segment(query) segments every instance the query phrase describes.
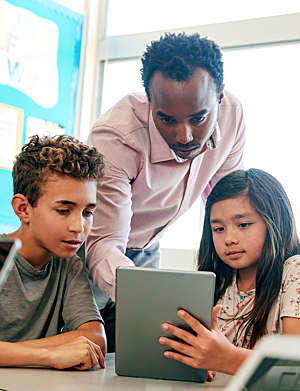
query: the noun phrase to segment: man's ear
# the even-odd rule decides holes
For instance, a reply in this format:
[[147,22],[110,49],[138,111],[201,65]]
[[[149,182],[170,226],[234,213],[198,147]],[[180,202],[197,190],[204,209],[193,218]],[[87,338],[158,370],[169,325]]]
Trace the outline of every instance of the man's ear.
[[222,100],[224,96],[223,90],[219,95],[218,103],[221,104]]
[[32,207],[27,198],[27,197],[22,194],[18,193],[13,196],[11,203],[15,213],[23,223],[28,223],[30,222],[31,214]]

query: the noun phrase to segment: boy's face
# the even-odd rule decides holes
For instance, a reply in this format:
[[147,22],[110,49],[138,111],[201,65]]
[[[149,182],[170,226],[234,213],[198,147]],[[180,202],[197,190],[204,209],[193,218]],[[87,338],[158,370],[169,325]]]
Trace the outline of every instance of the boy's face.
[[66,258],[73,256],[84,242],[91,228],[93,220],[93,216],[96,206],[96,182],[87,180],[78,180],[70,177],[51,174],[42,188],[41,195],[35,207],[29,206],[28,239],[28,244],[31,244],[31,248],[27,248],[26,242],[23,247],[25,258],[37,265],[45,264],[49,259],[52,254]]

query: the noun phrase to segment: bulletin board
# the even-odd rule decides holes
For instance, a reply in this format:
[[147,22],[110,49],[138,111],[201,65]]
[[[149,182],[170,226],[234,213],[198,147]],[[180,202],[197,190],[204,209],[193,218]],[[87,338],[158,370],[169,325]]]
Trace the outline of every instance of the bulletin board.
[[35,134],[44,135],[67,134],[72,136],[74,128],[76,99],[78,84],[83,21],[83,15],[74,12],[50,0],[0,0],[0,187],[0,232],[9,232],[16,229],[19,223],[10,204],[13,193],[11,171],[14,159],[30,136]]

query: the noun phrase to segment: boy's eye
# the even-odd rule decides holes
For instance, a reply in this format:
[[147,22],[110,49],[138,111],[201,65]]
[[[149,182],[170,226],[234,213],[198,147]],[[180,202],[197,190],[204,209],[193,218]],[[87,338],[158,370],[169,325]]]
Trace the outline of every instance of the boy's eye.
[[69,213],[69,209],[57,209],[56,211],[60,214],[64,215],[68,213]]
[[94,215],[94,211],[88,210],[87,210],[83,212],[84,216],[87,217],[92,217]]

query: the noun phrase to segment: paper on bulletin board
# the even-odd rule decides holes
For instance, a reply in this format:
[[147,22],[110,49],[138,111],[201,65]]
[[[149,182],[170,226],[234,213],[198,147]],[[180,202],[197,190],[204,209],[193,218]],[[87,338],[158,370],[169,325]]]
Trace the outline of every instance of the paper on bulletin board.
[[17,7],[10,4],[3,0],[0,0],[0,84],[7,85],[19,90],[31,98],[38,104],[46,108],[52,107],[56,105],[58,100],[58,79],[57,58],[59,33],[57,24],[50,20],[41,17],[21,7]]
[[13,164],[15,157],[19,152],[21,148],[22,134],[24,113],[21,109],[4,104],[0,103],[0,169],[5,169],[12,170]]
[[60,135],[64,134],[64,128],[58,124],[56,124],[52,122],[33,117],[28,117],[26,125],[26,142],[28,142],[31,136],[36,135],[41,136],[39,137],[48,136],[53,136]]

